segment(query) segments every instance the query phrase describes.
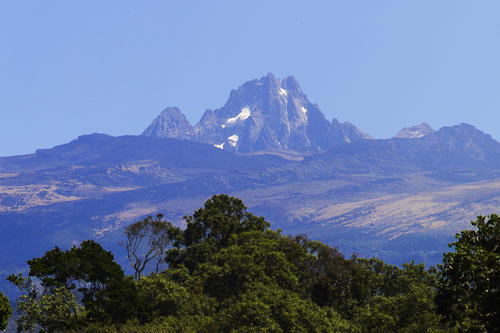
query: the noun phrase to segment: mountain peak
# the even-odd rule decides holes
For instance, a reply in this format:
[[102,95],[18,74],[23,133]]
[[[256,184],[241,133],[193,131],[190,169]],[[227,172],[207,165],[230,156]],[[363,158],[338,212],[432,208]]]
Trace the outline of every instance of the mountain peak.
[[168,108],[144,131],[143,135],[162,137],[171,137],[195,140],[210,144],[218,148],[240,152],[265,151],[294,151],[304,153],[308,153],[326,150],[338,144],[354,142],[362,139],[360,132],[351,124],[329,122],[316,104],[311,103],[300,87],[299,83],[292,75],[281,80],[269,72],[266,76],[246,82],[236,89],[231,90],[229,97],[224,106],[218,109],[205,111],[201,119],[193,128],[177,108]]
[[349,143],[364,140],[370,140],[374,139],[372,136],[359,130],[356,126],[351,123],[347,121],[342,123],[338,121],[335,117],[332,121],[332,125],[336,128],[338,128],[338,133],[343,135],[343,140],[347,143]]
[[246,82],[237,89],[232,91],[226,104],[221,108],[205,114],[195,128],[199,140],[210,143],[217,147],[241,152],[260,151],[283,151],[290,150],[302,152],[309,152],[328,149],[333,145],[344,142],[333,135],[333,128],[318,107],[310,102],[302,91],[296,79],[291,76],[281,80],[270,73],[259,79]]
[[469,164],[478,164],[497,166],[500,154],[500,144],[489,135],[477,129],[473,125],[463,123],[462,124],[448,127],[443,127],[434,133],[415,140],[428,147],[431,147],[440,152],[435,158],[441,162],[446,161],[456,166],[461,166]]
[[277,81],[277,79],[274,75],[274,74],[270,72],[269,71],[265,77],[266,78],[270,80]]
[[289,76],[282,80],[281,79],[281,84],[283,88],[290,90],[293,90],[302,92],[302,91],[298,82],[293,76]]
[[142,135],[164,138],[194,139],[194,132],[193,128],[179,108],[175,107],[166,107],[160,114],[142,134]]
[[480,139],[486,141],[496,142],[490,135],[483,132],[478,129],[474,126],[466,123],[460,123],[462,124],[446,127],[441,127],[438,131],[434,133],[438,136],[443,137],[468,138]]
[[422,123],[417,125],[409,127],[406,127],[401,130],[396,134],[395,138],[412,138],[410,139],[418,138],[434,133],[435,131],[429,124],[425,123]]

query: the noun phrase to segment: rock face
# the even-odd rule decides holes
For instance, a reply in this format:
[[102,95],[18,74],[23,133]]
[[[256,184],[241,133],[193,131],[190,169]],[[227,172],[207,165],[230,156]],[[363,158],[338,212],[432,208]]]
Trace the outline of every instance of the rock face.
[[[335,119],[331,122],[327,120],[317,105],[310,102],[292,75],[280,81],[270,73],[262,78],[246,82],[236,90],[232,90],[226,104],[221,108],[214,110],[207,110],[191,132],[190,128],[185,122],[180,128],[178,117],[161,116],[145,131],[144,135],[165,137],[165,132],[171,137],[191,139],[211,144],[220,149],[242,152],[265,151],[294,151],[306,153],[310,153],[327,150],[339,144],[355,142],[370,137],[360,131],[353,125],[349,123],[341,123]],[[190,134],[183,137],[175,136],[179,132]],[[175,121],[172,125],[162,123],[166,121]]]
[[173,138],[193,140],[195,137],[193,127],[188,121],[182,112],[176,107],[168,107],[161,112],[160,114],[141,135],[162,138]]
[[396,134],[395,138],[417,138],[425,136],[434,133],[435,131],[429,124],[425,123],[423,123],[410,127],[406,127],[401,130]]

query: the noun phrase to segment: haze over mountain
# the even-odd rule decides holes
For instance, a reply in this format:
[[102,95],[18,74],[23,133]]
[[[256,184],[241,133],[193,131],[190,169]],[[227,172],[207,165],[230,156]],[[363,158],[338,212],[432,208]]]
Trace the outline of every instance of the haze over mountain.
[[[114,137],[103,134],[84,135],[68,143],[49,149],[42,149],[33,154],[0,158],[0,275],[14,272],[28,259],[56,245],[64,247],[88,238],[99,238],[123,260],[122,252],[117,245],[123,226],[147,215],[162,212],[170,220],[182,226],[182,217],[197,208],[212,194],[226,193],[242,198],[254,213],[265,216],[275,228],[282,228],[284,233],[303,233],[341,248],[346,253],[355,252],[364,256],[377,256],[394,264],[413,259],[430,263],[438,262],[455,232],[465,227],[475,216],[493,213],[500,205],[500,143],[469,124],[444,127],[435,132],[426,124],[410,128],[397,137],[383,140],[368,139],[353,124],[326,120],[319,108],[309,102],[292,76],[280,81],[270,74],[263,78],[247,82],[231,93],[227,103],[220,109],[206,112],[198,124],[192,126],[178,108],[166,108],[141,136]],[[274,155],[291,151],[301,155],[301,160],[285,159]]]
[[215,110],[206,110],[199,122],[193,127],[186,119],[178,108],[166,108],[143,133],[143,135],[164,138],[172,138],[189,139],[211,144],[219,148],[239,152],[268,151],[292,151],[306,153],[325,151],[339,144],[354,142],[371,137],[357,129],[354,125],[347,123],[342,123],[335,119],[328,121],[317,105],[310,102],[300,87],[299,83],[291,76],[281,80],[270,73],[263,78],[249,81],[231,92],[227,102],[223,107]]

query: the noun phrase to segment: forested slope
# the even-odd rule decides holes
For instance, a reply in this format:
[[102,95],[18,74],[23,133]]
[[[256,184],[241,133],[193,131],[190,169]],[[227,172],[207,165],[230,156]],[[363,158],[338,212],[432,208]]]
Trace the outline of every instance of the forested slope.
[[[480,217],[474,223],[475,230],[459,234],[451,252],[444,255],[442,266],[429,268],[413,262],[396,267],[375,258],[346,257],[337,249],[303,235],[287,236],[269,229],[270,225],[264,218],[249,213],[241,200],[225,195],[217,195],[205,202],[204,206],[185,218],[187,227],[183,230],[163,220],[163,216],[149,217],[127,227],[122,245],[127,251],[134,276],[127,276],[108,251],[95,241],[86,241],[67,250],[56,247],[42,256],[28,261],[29,277],[14,273],[8,278],[23,294],[18,300],[18,330],[34,329],[45,332],[420,332],[498,332],[500,313],[498,301],[500,282],[500,218],[496,215]],[[8,311],[0,312],[0,316],[7,317]]]

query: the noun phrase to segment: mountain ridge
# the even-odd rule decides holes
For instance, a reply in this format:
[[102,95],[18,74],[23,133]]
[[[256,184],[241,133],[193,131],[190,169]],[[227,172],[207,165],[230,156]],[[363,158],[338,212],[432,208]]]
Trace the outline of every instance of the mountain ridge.
[[[365,245],[356,243],[354,235],[374,230],[383,230],[383,234],[370,236],[369,245],[384,244],[385,259],[395,260],[397,249],[389,246],[385,237],[394,237],[390,244],[399,244],[398,238],[407,235],[416,241],[421,237],[435,237],[447,215],[459,218],[446,210],[467,207],[469,214],[481,207],[490,207],[500,196],[491,184],[500,179],[498,164],[500,153],[495,140],[470,125],[463,124],[441,129],[430,136],[410,140],[406,139],[371,140],[337,146],[325,153],[307,157],[300,163],[267,156],[249,157],[220,150],[206,144],[174,139],[161,139],[138,136],[112,137],[100,134],[82,136],[68,144],[37,152],[44,158],[54,153],[53,159],[61,162],[64,155],[68,167],[74,165],[73,151],[90,160],[80,160],[79,165],[95,167],[96,156],[105,156],[111,151],[130,160],[115,159],[116,166],[129,167],[125,174],[136,174],[135,183],[125,183],[122,174],[114,185],[137,186],[116,191],[100,190],[88,195],[80,193],[75,186],[76,178],[84,186],[103,180],[102,176],[115,177],[108,171],[117,169],[112,165],[106,168],[75,169],[83,174],[49,178],[51,172],[70,172],[60,164],[55,168],[49,162],[46,169],[37,169],[36,175],[47,174],[45,183],[59,184],[61,193],[75,197],[71,200],[0,213],[2,234],[33,242],[41,241],[39,233],[52,229],[50,235],[43,236],[43,244],[35,248],[39,250],[62,241],[71,242],[90,237],[101,237],[118,232],[123,225],[148,214],[164,211],[167,217],[179,221],[183,214],[214,193],[228,193],[243,197],[252,210],[269,217],[274,226],[289,232],[305,232],[333,244],[339,244],[354,251],[367,251]],[[390,221],[404,220],[402,205],[409,202],[425,202],[429,209],[412,210],[411,221],[418,222],[418,214],[433,212],[424,218],[434,228],[428,229],[406,223],[404,227],[383,223],[377,207],[393,210],[398,207],[397,213],[392,213]],[[466,174],[452,168],[446,163],[418,163],[420,154],[458,152],[466,161]],[[175,180],[146,179],[140,172],[157,172],[150,168],[140,169],[144,156],[157,158],[159,166],[180,176]],[[206,166],[196,172],[181,156],[190,152],[193,147],[209,153],[196,157],[200,163],[218,155],[218,168],[211,170]],[[29,168],[17,176],[0,178],[0,190],[7,184],[14,185],[32,174]],[[470,183],[468,193],[475,196],[473,200],[464,194],[454,203],[453,186]],[[440,231],[439,249],[445,246],[446,232]],[[435,245],[429,244],[420,251],[437,251]],[[25,228],[34,223],[38,226],[27,234]],[[2,202],[11,197],[4,191],[0,198]],[[454,230],[453,224],[444,224],[447,230]],[[425,192],[438,198],[434,203]],[[369,220],[379,221],[380,225],[370,225]],[[0,248],[5,255],[11,252],[8,248]],[[98,148],[102,153],[86,153]],[[0,165],[9,166],[0,158]],[[144,152],[144,147],[150,147],[150,152]],[[481,154],[477,155],[477,149],[484,149]],[[105,187],[114,184],[105,181]],[[3,245],[16,243],[11,240]],[[163,148],[165,154],[157,154]]]
[[264,154],[249,155],[218,149],[210,144],[178,139],[141,136],[114,137],[103,134],[83,135],[68,143],[26,155],[0,158],[0,286],[7,291],[5,276],[18,271],[25,261],[55,246],[68,247],[86,239],[98,239],[116,254],[117,259],[123,263],[128,259],[117,244],[121,240],[123,227],[148,215],[162,212],[168,220],[182,227],[182,216],[198,207],[213,194],[225,193],[242,198],[252,212],[267,217],[273,228],[281,228],[285,234],[305,234],[340,248],[343,252],[371,256],[375,254],[387,262],[398,264],[411,260],[435,264],[452,236],[474,216],[487,214],[500,205],[500,143],[470,125],[463,124],[443,128],[432,134],[415,139],[399,138],[380,140],[365,140],[337,145],[326,151],[308,155],[299,162]]

